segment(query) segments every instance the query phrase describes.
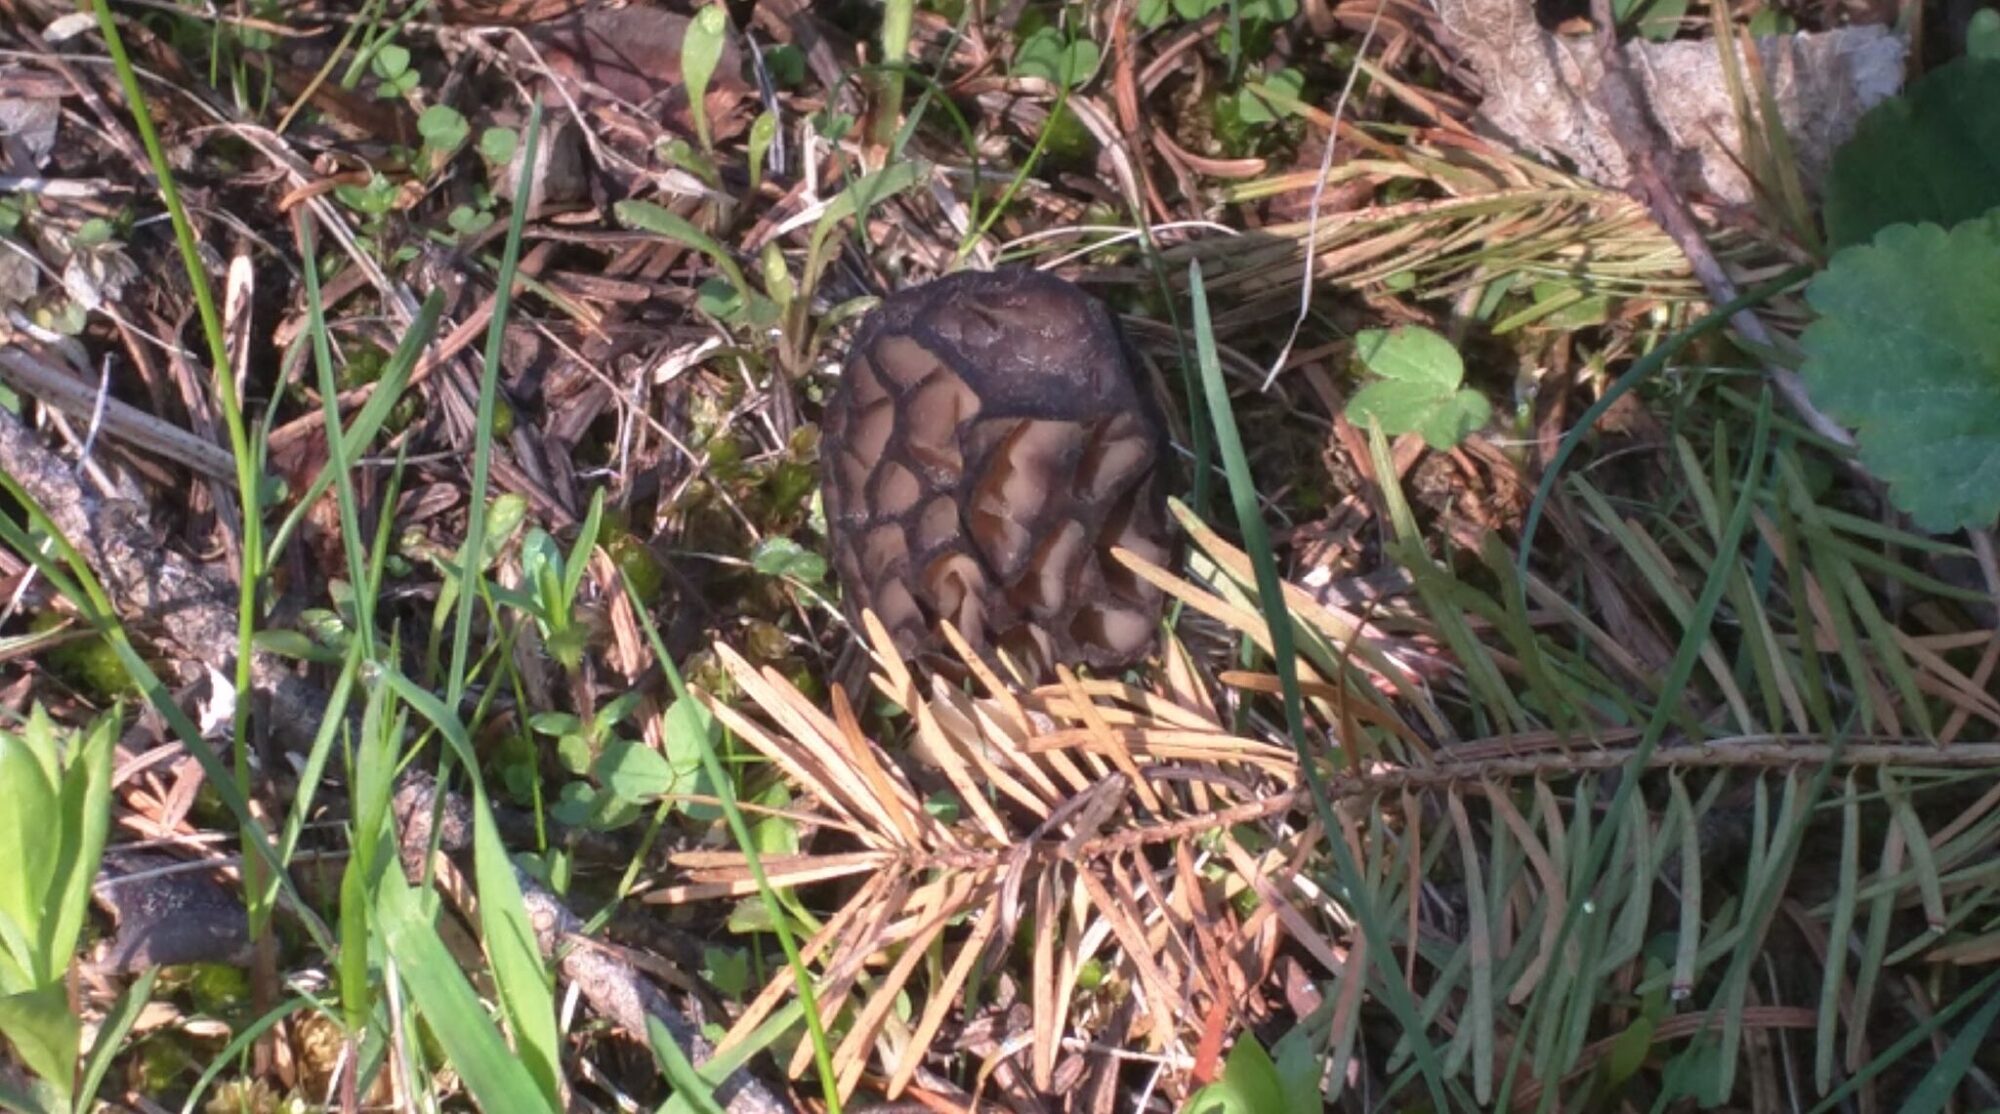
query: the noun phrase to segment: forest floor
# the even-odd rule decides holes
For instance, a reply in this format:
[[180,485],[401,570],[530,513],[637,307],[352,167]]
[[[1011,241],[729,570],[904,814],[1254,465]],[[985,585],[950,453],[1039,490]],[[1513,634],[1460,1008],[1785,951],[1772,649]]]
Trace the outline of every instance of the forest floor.
[[[2000,1106],[2000,613],[1993,545],[2000,289],[2000,153],[2000,20],[1962,3],[1657,0],[1548,11],[1500,0],[887,0],[613,3],[596,0],[0,0],[0,857],[0,1105],[11,1109],[913,1111],[1970,1110]],[[1166,602],[1149,652],[1127,668],[1028,668],[941,632],[922,656],[890,635],[836,565],[822,481],[823,423],[861,324],[884,298],[954,272],[1011,267],[1060,275],[1108,307],[1163,431],[1166,551],[1105,553],[1116,582]]]

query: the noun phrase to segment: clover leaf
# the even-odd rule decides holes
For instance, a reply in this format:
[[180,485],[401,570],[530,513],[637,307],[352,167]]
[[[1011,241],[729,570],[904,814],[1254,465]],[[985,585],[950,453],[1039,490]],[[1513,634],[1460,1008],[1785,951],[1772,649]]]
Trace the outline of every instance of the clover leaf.
[[1071,39],[1054,26],[1044,26],[1022,40],[1014,58],[1013,70],[1016,75],[1039,77],[1049,81],[1073,86],[1080,85],[1094,72],[1100,59],[1100,50],[1095,43],[1087,39]]
[[1389,435],[1418,432],[1432,449],[1450,449],[1491,418],[1491,404],[1477,391],[1462,388],[1464,362],[1444,337],[1424,327],[1407,326],[1389,330],[1365,330],[1357,336],[1356,355],[1380,378],[1355,394],[1345,410],[1348,420],[1365,427],[1372,419]]

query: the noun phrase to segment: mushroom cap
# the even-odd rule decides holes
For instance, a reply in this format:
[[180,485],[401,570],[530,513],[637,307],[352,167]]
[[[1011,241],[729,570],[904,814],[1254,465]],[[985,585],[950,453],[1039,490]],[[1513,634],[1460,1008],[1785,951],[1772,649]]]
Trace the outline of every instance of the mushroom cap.
[[937,624],[946,618],[983,654],[1000,647],[1035,675],[1047,677],[1057,663],[1113,670],[1136,663],[1153,649],[1163,600],[1159,590],[1130,572],[1110,554],[1117,545],[1163,565],[1172,551],[1165,501],[1166,437],[1158,409],[1135,379],[1129,348],[1104,305],[1068,281],[1030,269],[962,272],[892,294],[863,320],[825,414],[821,452],[825,504],[836,568],[851,618],[872,608],[906,656],[947,661]]

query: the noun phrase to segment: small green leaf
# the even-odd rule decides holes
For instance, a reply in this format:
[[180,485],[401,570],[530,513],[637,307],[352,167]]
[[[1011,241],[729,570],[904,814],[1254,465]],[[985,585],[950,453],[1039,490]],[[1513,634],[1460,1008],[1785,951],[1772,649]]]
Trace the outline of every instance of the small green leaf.
[[573,774],[582,774],[590,769],[593,761],[592,749],[589,740],[581,734],[565,734],[558,739],[557,748],[558,761],[564,770]]
[[796,296],[796,286],[789,269],[789,264],[775,240],[765,243],[760,259],[763,284],[775,304],[781,309],[789,304]]
[[762,56],[766,71],[774,85],[782,89],[795,88],[804,81],[807,70],[805,54],[799,47],[788,43],[765,48]]
[[596,775],[602,783],[624,800],[635,803],[646,803],[676,791],[680,779],[665,757],[643,743],[620,739],[609,744],[596,764]]
[[726,927],[729,931],[739,934],[769,933],[775,931],[776,922],[765,902],[757,895],[751,895],[738,902],[731,911],[725,922]]
[[375,54],[370,65],[377,76],[388,82],[394,82],[408,72],[411,58],[410,52],[402,46],[392,43],[382,46]]
[[26,1065],[68,1100],[79,1056],[80,1025],[69,1011],[66,991],[60,983],[37,989],[0,997],[0,1032]]
[[1253,82],[1238,95],[1237,111],[1239,120],[1246,124],[1269,123],[1295,112],[1304,86],[1304,75],[1293,68],[1283,68],[1260,82]]
[[1318,1040],[1305,1025],[1293,1027],[1279,1039],[1271,1050],[1274,1066],[1285,1096],[1287,1114],[1320,1114],[1325,1108],[1321,1093],[1321,1083],[1326,1062]]
[[704,948],[703,977],[719,992],[728,998],[740,998],[749,986],[749,963],[747,954],[741,949],[727,948],[710,945]]
[[721,173],[712,159],[682,138],[672,137],[659,144],[656,148],[660,156],[668,165],[688,171],[712,187],[721,188],[722,182]]
[[549,808],[550,816],[560,824],[574,828],[587,828],[591,826],[594,816],[599,812],[599,796],[608,796],[616,799],[616,793],[599,794],[587,783],[580,781],[571,781],[562,785],[558,791],[555,802]]
[[1613,0],[1613,16],[1618,25],[1634,27],[1642,37],[1656,41],[1666,41],[1674,37],[1688,9],[1688,0]]
[[91,218],[86,220],[79,226],[75,236],[76,243],[83,247],[97,247],[108,243],[113,239],[114,229],[110,222],[102,218]]
[[1056,27],[1044,26],[1022,40],[1015,55],[1013,70],[1017,75],[1035,77],[1065,85],[1076,86],[1087,80],[1096,68],[1100,59],[1100,51],[1095,43],[1087,39],[1071,38]]
[[1274,1062],[1254,1036],[1246,1032],[1238,1037],[1217,1080],[1189,1098],[1184,1114],[1205,1114],[1210,1111],[1220,1111],[1226,1114],[1266,1114],[1289,1110],[1284,1086]]
[[820,583],[827,574],[827,563],[822,555],[804,548],[790,538],[776,535],[759,544],[752,557],[752,565],[760,573],[794,580],[811,585]]
[[1371,329],[1362,331],[1356,338],[1356,353],[1371,370],[1388,379],[1432,384],[1441,389],[1455,388],[1463,380],[1463,360],[1445,337],[1432,330],[1418,326],[1406,326],[1390,330]]
[[1491,416],[1491,405],[1476,392],[1465,390],[1441,393],[1423,384],[1383,382],[1369,385],[1353,397],[1347,410],[1348,420],[1364,427],[1372,420],[1380,423],[1385,433],[1396,435],[1417,432],[1430,447],[1441,450],[1454,447],[1469,433],[1483,425]]
[[592,732],[598,734],[606,734],[622,723],[640,706],[643,697],[639,692],[633,691],[622,694],[601,706],[592,718]]
[[1974,12],[1967,25],[1966,35],[1968,56],[1983,60],[2000,60],[2000,12],[1990,8],[1983,8]]
[[506,166],[511,162],[519,146],[519,136],[513,129],[493,126],[487,128],[482,132],[479,145],[481,153],[489,162],[496,166]]
[[550,633],[546,639],[545,645],[552,658],[565,670],[573,673],[580,668],[583,658],[589,647],[590,635],[585,628],[578,626],[565,626]]
[[449,152],[456,150],[470,135],[470,125],[462,114],[449,106],[440,104],[429,107],[418,117],[417,128],[427,147],[436,151]]
[[712,276],[703,280],[697,285],[697,305],[701,312],[725,322],[739,323],[745,314],[746,304],[744,292],[722,277]]
[[489,544],[486,551],[486,562],[489,569],[526,520],[528,509],[526,498],[516,493],[509,492],[495,498],[490,502],[487,529]]
[[1807,289],[1806,300],[1820,316],[1801,337],[1806,357],[1800,370],[1813,399],[1831,415],[1856,429],[1862,463],[1888,484],[1892,500],[1926,530],[1984,529],[2000,514],[2000,208],[1982,219],[1962,222],[1948,232],[1934,224],[1890,225],[1868,244],[1841,250]]
[[956,823],[963,814],[963,807],[957,795],[948,790],[940,790],[924,799],[923,806],[925,812],[932,817],[948,825]]
[[1262,21],[1276,23],[1286,22],[1297,16],[1299,9],[1299,0],[1241,0],[1239,11],[1241,18],[1246,21]]
[[1641,1017],[1632,1022],[1615,1038],[1605,1064],[1606,1080],[1612,1085],[1622,1084],[1642,1067],[1653,1046],[1654,1024],[1649,1018]]
[[750,177],[750,188],[753,193],[761,186],[766,155],[777,134],[778,121],[775,115],[767,111],[759,114],[751,126],[747,140],[747,148]]
[[705,106],[705,94],[719,62],[727,29],[727,15],[720,4],[709,4],[696,14],[685,32],[681,60],[682,73],[696,127],[698,139],[704,151],[711,148],[711,132]]
[[720,731],[708,709],[692,699],[679,699],[665,713],[665,745],[667,762],[677,777],[690,778],[700,770],[705,747],[720,747]]
[[396,191],[393,184],[380,175],[373,175],[366,186],[344,184],[336,187],[334,193],[337,200],[356,212],[366,216],[379,216],[387,213],[393,209],[396,201]]
[[1458,354],[1443,336],[1422,327],[1401,327],[1392,331],[1366,330],[1357,336],[1356,351],[1366,365],[1383,379],[1358,391],[1346,407],[1347,420],[1364,427],[1374,420],[1390,435],[1418,432],[1433,449],[1449,449],[1491,418],[1491,404],[1477,391],[1460,389],[1464,367]]
[[493,224],[496,218],[494,214],[487,211],[474,209],[466,205],[458,205],[448,214],[447,221],[450,227],[463,238],[476,235]]
[[[751,824],[752,842],[758,856],[782,856],[798,854],[801,845],[798,823],[787,815],[767,815],[756,820]],[[781,811],[790,807],[792,799],[783,783],[775,783],[758,796],[756,803],[770,809]]]
[[302,632],[279,629],[265,629],[255,632],[252,643],[263,651],[298,660],[338,665],[343,656],[337,651],[315,643]]
[[541,712],[531,716],[528,722],[531,730],[538,734],[554,737],[581,732],[581,721],[574,714],[562,712]]
[[850,115],[835,111],[831,105],[812,116],[813,128],[830,143],[837,143],[851,131],[857,121]]

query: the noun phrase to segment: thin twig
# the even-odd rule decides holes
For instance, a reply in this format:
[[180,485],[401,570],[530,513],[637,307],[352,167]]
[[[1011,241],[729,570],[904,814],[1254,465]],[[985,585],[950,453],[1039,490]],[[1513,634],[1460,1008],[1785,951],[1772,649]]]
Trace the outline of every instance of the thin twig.
[[[1684,254],[1691,269],[1714,305],[1723,305],[1736,300],[1740,292],[1706,242],[1684,199],[1672,188],[1661,169],[1663,143],[1644,108],[1639,89],[1617,40],[1616,23],[1609,0],[1590,0],[1594,32],[1605,75],[1598,88],[1599,102],[1607,115],[1612,132],[1627,156],[1631,175],[1630,187]],[[1852,434],[1813,405],[1797,372],[1758,357],[1777,392],[1815,433],[1850,450],[1855,444]],[[1753,346],[1765,352],[1778,350],[1778,341],[1753,310],[1745,309],[1732,316],[1731,323]]]

